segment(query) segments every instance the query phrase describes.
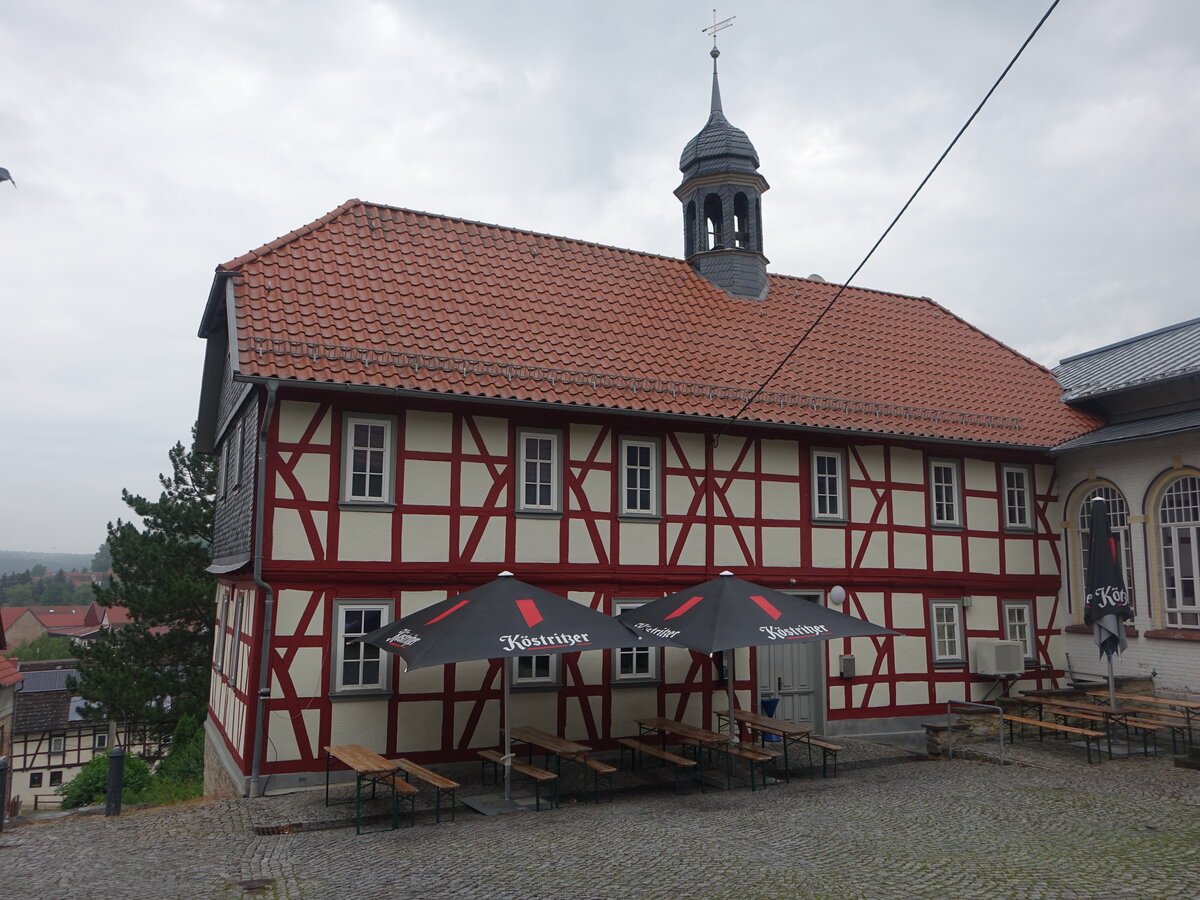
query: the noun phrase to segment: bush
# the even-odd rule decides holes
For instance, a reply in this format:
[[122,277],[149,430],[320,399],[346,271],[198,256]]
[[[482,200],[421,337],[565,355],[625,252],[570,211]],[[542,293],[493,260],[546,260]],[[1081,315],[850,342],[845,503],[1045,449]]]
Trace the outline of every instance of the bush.
[[[70,782],[56,788],[56,792],[63,796],[62,808],[69,809],[99,804],[106,799],[109,760],[108,753],[94,756]],[[151,773],[149,765],[139,757],[126,754],[124,770],[123,804],[142,802],[142,796],[151,784]]]
[[170,803],[193,798],[201,795],[203,791],[204,753],[204,731],[193,717],[184,715],[176,727],[170,748],[156,770],[147,801],[157,803]]

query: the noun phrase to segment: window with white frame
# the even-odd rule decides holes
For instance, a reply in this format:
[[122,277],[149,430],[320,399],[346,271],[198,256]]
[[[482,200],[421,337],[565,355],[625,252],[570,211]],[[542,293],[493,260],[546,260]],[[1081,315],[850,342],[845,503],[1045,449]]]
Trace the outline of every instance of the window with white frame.
[[224,655],[226,643],[226,629],[228,621],[230,602],[230,592],[228,588],[223,588],[221,594],[221,598],[219,602],[218,616],[214,646],[213,660],[217,673],[224,672]]
[[1119,557],[1122,561],[1122,571],[1132,608],[1135,600],[1133,573],[1133,557],[1131,548],[1128,506],[1124,497],[1115,487],[1102,485],[1092,489],[1082,498],[1078,512],[1078,523],[1080,559],[1079,577],[1081,582],[1088,565],[1091,501],[1097,497],[1106,501],[1110,533],[1117,543]]
[[92,746],[94,750],[103,750],[108,748],[108,735],[107,731],[98,730],[93,733]]
[[384,652],[380,648],[354,639],[382,627],[392,620],[393,601],[369,601],[348,599],[335,601],[335,623],[333,673],[333,693],[342,695],[389,690],[390,666]]
[[561,682],[561,656],[557,654],[537,654],[516,657],[510,660],[511,670],[511,683],[514,688],[557,687]]
[[238,686],[237,682],[241,656],[240,650],[243,615],[243,609],[246,592],[240,589],[236,594],[235,609],[231,623],[230,659],[227,670],[229,674],[229,683],[235,690]]
[[1162,494],[1157,509],[1157,522],[1161,544],[1164,616],[1166,626],[1176,628],[1200,628],[1200,508],[1200,477],[1184,476],[1173,481]]
[[[646,645],[627,647],[612,650],[613,682],[624,683],[657,682],[659,678],[659,648]],[[613,605],[613,615],[618,616],[629,610],[638,608],[648,601],[644,599],[615,599]]]
[[1003,606],[1004,616],[1004,635],[1006,640],[1020,642],[1023,648],[1023,656],[1026,661],[1036,661],[1037,655],[1032,603],[1027,601],[1006,601]]
[[812,482],[812,515],[814,519],[843,521],[846,519],[845,488],[845,457],[842,451],[835,450],[813,449],[811,456]]
[[957,460],[930,460],[929,468],[931,525],[936,526],[962,526],[960,479],[960,469]]
[[395,421],[392,417],[358,415],[346,415],[344,422],[344,435],[342,500],[349,503],[390,504],[393,500]]
[[1005,528],[1011,530],[1033,530],[1032,497],[1032,477],[1030,468],[1022,466],[1002,466],[1004,518]]
[[639,515],[654,516],[658,514],[658,488],[659,446],[656,441],[645,439],[627,439],[620,441],[622,487],[621,492],[621,513],[625,515]]
[[560,491],[561,463],[560,452],[561,436],[558,432],[538,431],[519,431],[517,438],[518,461],[517,472],[517,509],[521,511],[542,512],[557,512],[561,509]]
[[243,476],[243,459],[244,431],[245,419],[240,419],[234,433],[234,441],[231,451],[233,455],[232,465],[233,475],[233,489],[237,491],[241,487]]
[[229,464],[229,439],[227,438],[221,445],[218,456],[216,497],[223,498],[227,495],[228,490],[229,474],[228,468]]
[[53,754],[60,754],[65,753],[65,743],[66,739],[64,735],[54,735],[50,737],[49,752]]
[[962,663],[966,662],[963,623],[963,605],[961,599],[931,600],[931,616],[933,647],[933,662],[937,664]]

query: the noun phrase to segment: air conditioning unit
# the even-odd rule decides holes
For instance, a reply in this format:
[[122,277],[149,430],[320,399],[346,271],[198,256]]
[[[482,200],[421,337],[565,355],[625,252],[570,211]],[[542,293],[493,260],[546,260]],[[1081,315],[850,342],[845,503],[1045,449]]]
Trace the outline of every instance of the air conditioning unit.
[[1024,648],[1021,642],[1004,640],[979,640],[974,642],[975,654],[975,673],[981,675],[1004,676],[1021,674],[1025,671]]

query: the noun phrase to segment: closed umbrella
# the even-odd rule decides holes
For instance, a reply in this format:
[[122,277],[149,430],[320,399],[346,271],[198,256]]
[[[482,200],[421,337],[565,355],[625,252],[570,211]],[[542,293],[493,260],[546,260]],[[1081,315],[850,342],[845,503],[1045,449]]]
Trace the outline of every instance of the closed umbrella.
[[[827,640],[860,636],[885,636],[899,633],[807,600],[737,578],[725,570],[715,579],[650,602],[621,614],[618,618],[637,634],[657,638],[707,654],[743,647]],[[732,712],[734,675],[731,664],[727,679],[731,735],[734,730]]]
[[1112,658],[1114,653],[1122,653],[1127,647],[1124,622],[1134,617],[1124,580],[1117,542],[1110,529],[1107,505],[1103,497],[1096,497],[1091,501],[1089,517],[1088,556],[1085,577],[1084,622],[1092,627],[1093,635],[1101,656],[1106,657],[1109,687],[1110,707],[1116,708],[1116,701]]
[[[505,571],[493,581],[406,616],[357,639],[401,656],[408,669],[475,660],[575,652],[585,650],[627,647],[640,641],[619,621],[573,601],[525,583]],[[510,677],[508,664],[503,666],[503,722],[505,759],[511,759],[509,708]],[[511,801],[511,767],[505,766],[505,801]],[[643,642],[661,646],[668,642],[646,637]]]

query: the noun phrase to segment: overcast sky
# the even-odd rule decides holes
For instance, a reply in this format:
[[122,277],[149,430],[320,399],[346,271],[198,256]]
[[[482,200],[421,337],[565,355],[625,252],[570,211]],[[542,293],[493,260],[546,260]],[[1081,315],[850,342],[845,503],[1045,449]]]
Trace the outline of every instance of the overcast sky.
[[[0,442],[0,549],[93,552],[107,521],[126,514],[120,489],[155,495],[171,444],[188,438],[197,410],[203,347],[196,333],[215,267],[356,198],[670,255],[682,255],[678,158],[709,112],[711,1],[462,2],[254,0],[41,0],[5,3],[0,21],[0,160],[18,184],[0,183],[0,368],[4,400]],[[1041,364],[1200,315],[1194,287],[1200,280],[1200,4],[1190,0],[1064,0],[971,128],[855,284],[931,298]],[[771,188],[763,205],[765,248],[774,272],[845,280],[1049,7],[1050,0],[740,0],[717,9],[736,24],[719,35],[725,115],[752,138]]]

